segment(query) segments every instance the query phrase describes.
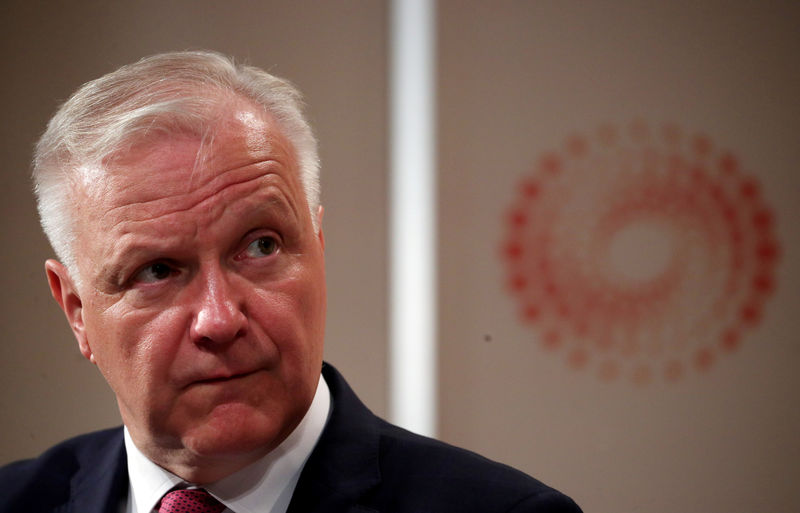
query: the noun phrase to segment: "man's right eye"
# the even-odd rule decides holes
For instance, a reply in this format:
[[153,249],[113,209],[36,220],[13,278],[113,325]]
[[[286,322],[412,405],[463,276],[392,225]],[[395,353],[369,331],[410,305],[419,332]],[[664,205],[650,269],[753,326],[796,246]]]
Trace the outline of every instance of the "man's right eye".
[[134,282],[139,283],[154,283],[168,278],[173,272],[173,268],[168,264],[161,262],[156,262],[141,269],[134,277]]

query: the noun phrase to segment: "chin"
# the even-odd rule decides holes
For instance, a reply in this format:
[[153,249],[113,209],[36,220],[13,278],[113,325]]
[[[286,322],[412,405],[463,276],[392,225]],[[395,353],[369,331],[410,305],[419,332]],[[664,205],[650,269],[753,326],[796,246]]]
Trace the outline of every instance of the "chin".
[[216,408],[214,412],[195,427],[186,432],[181,438],[184,446],[188,452],[202,459],[229,459],[246,458],[254,461],[274,449],[286,438],[297,425],[302,417],[294,418],[288,415],[275,413],[270,414],[247,405],[237,404],[228,404]]

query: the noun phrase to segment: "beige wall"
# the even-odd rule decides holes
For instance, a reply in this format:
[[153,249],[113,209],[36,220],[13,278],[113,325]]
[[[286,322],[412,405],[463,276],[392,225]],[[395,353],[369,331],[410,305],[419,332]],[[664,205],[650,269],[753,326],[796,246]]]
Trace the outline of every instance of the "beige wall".
[[[588,513],[685,511],[694,512],[799,511],[800,507],[800,372],[798,308],[800,283],[798,215],[800,135],[800,10],[797,3],[654,1],[574,2],[465,2],[445,0],[440,3],[440,112],[441,437],[520,467],[572,494]],[[635,182],[614,170],[614,155],[602,161],[602,137],[595,129],[606,123],[618,126],[623,137],[634,119],[655,127],[647,146],[664,149],[657,130],[666,121],[683,128],[685,136],[704,132],[717,148],[727,148],[741,161],[742,173],[759,179],[763,201],[772,208],[783,255],[774,276],[778,289],[766,300],[762,321],[744,333],[737,351],[724,351],[714,333],[724,322],[702,309],[709,297],[738,308],[717,280],[733,272],[729,240],[710,237],[721,218],[718,210],[671,209],[655,196],[653,208],[675,237],[671,249],[634,244],[629,264],[642,272],[657,259],[690,250],[689,257],[667,276],[684,288],[658,285],[672,296],[640,301],[646,318],[619,312],[591,321],[585,337],[545,299],[538,320],[522,322],[519,296],[510,293],[507,259],[502,251],[509,238],[509,212],[520,199],[520,182],[535,175],[536,162],[548,151],[567,156],[563,175],[574,182],[545,181],[536,200],[547,218],[539,218],[541,227],[552,230],[557,249],[549,270],[529,269],[530,283],[561,268],[575,271],[557,277],[566,303],[576,307],[591,286],[621,304],[622,279],[604,283],[604,259],[602,237],[611,234],[594,225],[605,208],[624,198],[624,185]],[[572,134],[584,134],[588,156],[570,160],[565,142]],[[664,378],[662,364],[673,358],[685,367],[676,383]],[[695,351],[708,348],[715,360],[706,373],[696,370]],[[538,255],[546,242],[525,231],[528,255]],[[637,384],[644,376],[623,367],[633,362],[653,371],[649,384]],[[593,330],[605,329],[617,336],[605,350]],[[617,380],[603,379],[606,361],[622,367]],[[580,370],[567,358],[575,349],[587,359]],[[546,344],[548,327],[562,335],[559,343]],[[746,201],[731,191],[738,212],[747,212]],[[704,332],[691,333],[683,329],[692,318]],[[691,156],[690,143],[674,151]]]
[[0,47],[3,51],[0,97],[2,104],[2,174],[0,276],[3,291],[0,318],[4,339],[0,347],[0,409],[2,413],[0,463],[35,454],[67,436],[120,423],[113,397],[97,371],[81,357],[63,316],[50,298],[43,269],[43,261],[53,254],[38,226],[28,178],[31,147],[56,106],[85,81],[153,52],[193,48],[209,48],[228,53],[294,81],[306,95],[310,116],[321,143],[329,297],[326,357],[342,370],[366,402],[379,413],[385,411],[385,194],[386,16],[384,3],[369,1],[325,2],[226,2],[186,1],[88,2],[4,2],[0,8]]

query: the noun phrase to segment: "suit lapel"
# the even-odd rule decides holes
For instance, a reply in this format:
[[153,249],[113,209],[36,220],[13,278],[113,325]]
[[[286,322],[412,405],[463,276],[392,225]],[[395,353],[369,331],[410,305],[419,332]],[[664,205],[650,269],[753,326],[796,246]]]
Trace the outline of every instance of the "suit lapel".
[[85,456],[81,456],[79,463],[80,469],[71,480],[71,500],[66,511],[73,513],[116,513],[119,509],[122,500],[127,496],[128,484],[127,468],[122,429],[120,428],[114,436],[92,448]]
[[379,433],[376,417],[363,405],[338,372],[331,365],[323,364],[323,375],[332,395],[332,410],[324,431],[302,472],[287,513],[339,512],[366,513],[376,511],[359,505],[360,500],[369,490],[380,482],[379,459]]

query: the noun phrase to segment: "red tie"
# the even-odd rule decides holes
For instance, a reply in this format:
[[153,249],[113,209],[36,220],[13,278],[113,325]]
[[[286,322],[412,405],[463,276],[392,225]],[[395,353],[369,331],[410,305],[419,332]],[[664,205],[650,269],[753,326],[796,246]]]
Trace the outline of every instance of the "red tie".
[[226,506],[215,499],[206,491],[202,489],[186,489],[182,490],[175,490],[168,493],[162,498],[158,508],[158,513],[220,513],[224,510]]

